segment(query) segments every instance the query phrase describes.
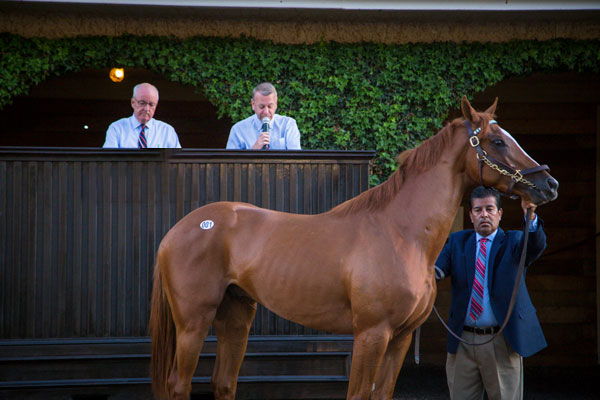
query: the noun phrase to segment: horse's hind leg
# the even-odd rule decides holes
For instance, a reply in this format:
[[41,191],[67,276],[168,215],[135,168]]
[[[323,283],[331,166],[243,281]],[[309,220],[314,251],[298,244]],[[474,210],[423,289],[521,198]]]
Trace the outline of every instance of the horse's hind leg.
[[388,346],[381,365],[377,373],[375,381],[375,391],[372,396],[372,399],[392,399],[397,378],[410,345],[412,337],[410,333],[403,336],[398,336],[391,340]]
[[200,353],[215,313],[214,308],[213,310],[199,311],[197,315],[202,315],[194,320],[188,319],[184,327],[177,329],[176,348],[176,359],[168,380],[170,391],[169,400],[181,399],[188,400],[191,390],[191,381],[197,365]]
[[229,287],[223,300],[218,309],[213,325],[217,338],[217,355],[212,378],[212,383],[215,399],[234,399],[235,395],[239,370],[245,354],[249,333],[256,311],[256,302],[250,298],[237,286]]

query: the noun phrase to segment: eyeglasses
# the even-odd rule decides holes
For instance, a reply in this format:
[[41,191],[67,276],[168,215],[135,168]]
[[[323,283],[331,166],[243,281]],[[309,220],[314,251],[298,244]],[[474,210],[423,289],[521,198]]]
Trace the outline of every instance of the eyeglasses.
[[136,102],[140,107],[144,107],[147,105],[151,108],[155,108],[157,104],[152,102],[147,102],[143,100],[138,100],[134,98],[134,99]]

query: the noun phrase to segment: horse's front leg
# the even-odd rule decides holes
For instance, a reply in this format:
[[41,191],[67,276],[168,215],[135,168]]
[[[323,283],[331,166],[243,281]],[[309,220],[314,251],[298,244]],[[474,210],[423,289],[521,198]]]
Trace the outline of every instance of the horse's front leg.
[[375,381],[375,390],[371,399],[392,399],[397,379],[404,360],[411,343],[412,335],[409,333],[402,336],[397,336],[390,341],[381,364],[377,373]]
[[354,340],[352,360],[347,398],[349,400],[369,399],[377,371],[387,348],[391,335],[391,331],[387,328],[377,326],[360,331],[360,333],[355,333]]

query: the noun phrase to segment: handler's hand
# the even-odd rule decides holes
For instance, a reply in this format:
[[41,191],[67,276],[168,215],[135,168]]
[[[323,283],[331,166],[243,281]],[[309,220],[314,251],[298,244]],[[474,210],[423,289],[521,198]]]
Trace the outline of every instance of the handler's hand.
[[527,209],[531,207],[532,211],[530,219],[533,220],[535,219],[535,211],[537,207],[535,204],[522,198],[521,199],[521,206],[524,212],[525,216],[527,216]]
[[255,149],[262,149],[264,145],[269,144],[270,144],[270,139],[269,132],[261,132],[256,142],[252,148]]

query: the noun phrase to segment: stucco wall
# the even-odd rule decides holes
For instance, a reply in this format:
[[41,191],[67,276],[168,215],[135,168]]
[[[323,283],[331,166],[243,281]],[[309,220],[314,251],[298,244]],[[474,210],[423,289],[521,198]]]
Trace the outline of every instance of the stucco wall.
[[279,43],[313,43],[323,40],[327,41],[350,42],[373,41],[385,43],[448,41],[460,42],[465,41],[496,42],[514,39],[529,39],[546,40],[556,38],[591,39],[600,38],[600,18],[558,20],[554,18],[549,20],[511,19],[504,18],[498,21],[488,17],[484,20],[476,18],[447,19],[442,17],[413,19],[407,18],[384,18],[365,21],[356,18],[337,20],[330,18],[315,21],[311,19],[274,16],[262,19],[259,15],[249,19],[243,16],[236,18],[219,18],[214,15],[163,15],[156,11],[150,13],[140,12],[82,12],[74,11],[32,12],[26,9],[4,9],[0,14],[0,32],[8,32],[29,37],[35,36],[52,38],[82,35],[103,35],[114,36],[126,34],[172,36],[183,38],[196,35],[203,36],[234,37],[247,36]]

